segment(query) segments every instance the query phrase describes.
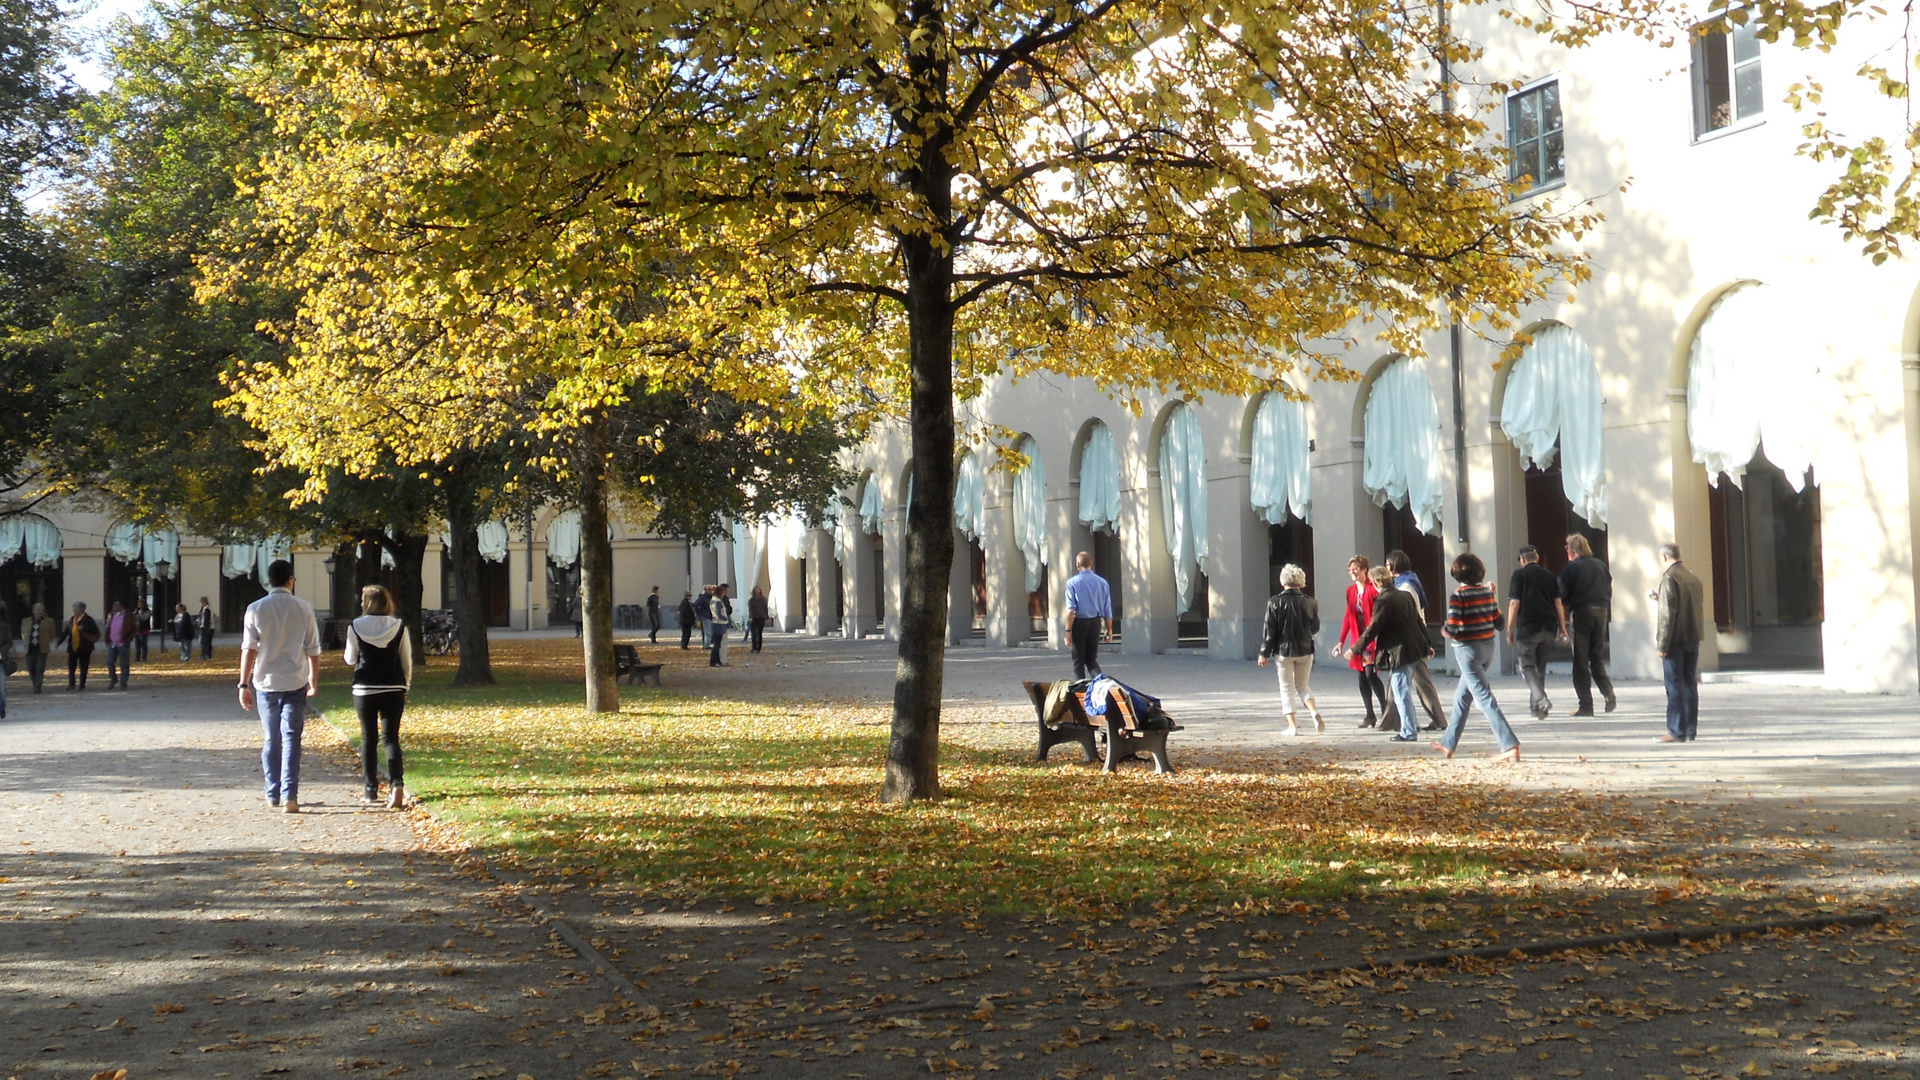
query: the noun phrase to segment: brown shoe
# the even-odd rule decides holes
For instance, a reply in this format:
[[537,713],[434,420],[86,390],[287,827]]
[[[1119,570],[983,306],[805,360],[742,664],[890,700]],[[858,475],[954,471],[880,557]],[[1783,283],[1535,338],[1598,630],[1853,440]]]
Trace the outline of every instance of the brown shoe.
[[282,812],[289,815],[296,814],[300,812],[297,800],[289,798],[284,801],[282,805]]

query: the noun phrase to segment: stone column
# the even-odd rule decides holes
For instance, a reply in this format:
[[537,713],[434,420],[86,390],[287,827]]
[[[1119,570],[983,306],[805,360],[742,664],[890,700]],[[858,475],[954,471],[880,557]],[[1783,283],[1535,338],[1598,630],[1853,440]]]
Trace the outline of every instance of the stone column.
[[805,615],[805,631],[816,636],[836,633],[841,629],[837,609],[840,601],[835,546],[832,532],[815,528],[807,534],[805,569],[806,576],[807,608]]
[[1209,598],[1208,654],[1211,659],[1250,659],[1257,655],[1265,604],[1278,586],[1268,580],[1268,526],[1251,512],[1250,500],[1250,459],[1235,459],[1210,471],[1208,486]]
[[984,498],[986,526],[980,541],[984,552],[987,599],[986,640],[990,646],[1003,647],[1025,643],[1030,635],[1024,583],[1024,557],[1014,545],[1010,480],[1004,473],[990,469],[986,473]]

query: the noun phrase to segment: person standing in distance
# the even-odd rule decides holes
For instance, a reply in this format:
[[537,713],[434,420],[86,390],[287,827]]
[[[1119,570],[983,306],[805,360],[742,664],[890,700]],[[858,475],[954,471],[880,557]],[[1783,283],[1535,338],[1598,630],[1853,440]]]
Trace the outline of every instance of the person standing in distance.
[[121,601],[116,600],[111,603],[106,630],[106,636],[108,655],[109,689],[126,689],[130,680],[131,654],[135,631],[134,614],[127,610]]
[[185,662],[190,661],[193,643],[196,635],[195,619],[183,603],[176,603],[170,622],[171,633],[180,650],[180,661]]
[[1278,583],[1282,591],[1270,599],[1264,614],[1262,644],[1256,663],[1265,667],[1270,657],[1276,662],[1283,709],[1288,725],[1286,735],[1298,735],[1296,716],[1303,709],[1311,713],[1317,733],[1325,732],[1325,723],[1310,688],[1309,680],[1315,651],[1315,638],[1320,628],[1320,618],[1316,599],[1305,594],[1306,574],[1301,567],[1289,563],[1279,571]]
[[27,646],[26,661],[33,693],[40,694],[42,690],[47,657],[59,635],[59,624],[47,612],[44,604],[34,603],[30,616],[22,624],[20,636]]
[[709,624],[711,644],[710,648],[709,665],[713,667],[729,666],[726,657],[726,635],[732,626],[733,606],[728,595],[730,588],[728,583],[715,584],[709,606],[711,620]]
[[1594,556],[1586,536],[1574,534],[1566,538],[1566,552],[1570,562],[1559,573],[1560,590],[1567,621],[1561,631],[1571,644],[1573,655],[1572,679],[1576,697],[1576,708],[1568,715],[1589,718],[1594,715],[1592,689],[1596,684],[1604,696],[1605,712],[1612,713],[1618,704],[1614,688],[1606,670],[1611,601],[1611,576],[1606,563]]
[[1518,550],[1519,566],[1510,579],[1506,636],[1508,643],[1516,647],[1521,670],[1529,690],[1531,715],[1538,720],[1550,715],[1551,705],[1545,686],[1548,651],[1566,623],[1565,609],[1560,597],[1558,578],[1540,564],[1538,548],[1527,544]]
[[685,593],[677,611],[677,616],[681,632],[680,648],[684,651],[689,649],[692,632],[700,620],[694,606],[693,595],[690,591]]
[[1111,641],[1112,602],[1110,586],[1104,578],[1094,572],[1092,556],[1084,551],[1075,555],[1076,573],[1069,577],[1065,589],[1065,622],[1070,641],[1075,679],[1087,679],[1103,673],[1097,659],[1101,640]]
[[1678,544],[1664,543],[1658,547],[1658,558],[1664,568],[1652,598],[1657,602],[1656,649],[1662,660],[1667,703],[1668,732],[1658,740],[1662,743],[1691,742],[1697,737],[1699,705],[1699,650],[1704,631],[1704,589],[1701,581],[1681,564]]
[[657,644],[657,635],[661,625],[661,605],[660,590],[657,585],[652,587],[646,603],[646,608],[650,634],[650,643]]
[[213,656],[213,643],[217,622],[215,615],[207,597],[203,596],[200,600],[200,607],[196,621],[200,637],[200,659],[211,660]]
[[756,585],[751,591],[747,606],[748,610],[748,639],[753,653],[760,653],[762,649],[764,629],[770,619],[768,598],[762,589]]
[[99,624],[87,613],[85,603],[75,602],[72,617],[62,630],[60,641],[68,643],[69,691],[76,690],[75,676],[77,671],[78,678],[77,689],[83,692],[85,688],[95,647],[101,636]]
[[268,594],[248,607],[243,618],[238,694],[242,709],[257,709],[263,732],[262,761],[268,804],[289,814],[298,813],[299,772],[307,699],[317,693],[320,643],[313,607],[293,594],[293,564],[281,558],[268,565]]

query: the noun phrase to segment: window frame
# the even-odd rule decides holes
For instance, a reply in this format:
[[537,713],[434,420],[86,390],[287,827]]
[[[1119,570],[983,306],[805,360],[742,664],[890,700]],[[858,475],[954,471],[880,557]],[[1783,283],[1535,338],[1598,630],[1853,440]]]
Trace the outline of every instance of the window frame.
[[[1762,125],[1766,120],[1763,41],[1754,40],[1754,57],[1744,61],[1737,59],[1735,37],[1742,30],[1751,30],[1752,21],[1735,26],[1726,11],[1694,24],[1689,29],[1690,143],[1697,144]],[[1707,42],[1710,37],[1717,40],[1723,64],[1728,122],[1719,127],[1704,127],[1709,119],[1709,106],[1705,103],[1708,55]],[[1739,77],[1743,70],[1756,70],[1760,84],[1757,109],[1748,115],[1739,113]],[[1717,27],[1710,33],[1702,32]]]
[[[1514,102],[1523,96],[1543,91],[1550,85],[1558,85],[1562,80],[1562,73],[1555,71],[1528,81],[1508,92],[1504,103],[1506,111],[1506,142],[1512,158],[1508,183],[1518,183],[1519,150],[1515,139]],[[1544,180],[1536,175],[1533,182],[1527,189],[1513,193],[1513,200],[1518,201],[1567,186],[1563,161],[1562,176]],[[1564,95],[1559,95],[1560,126],[1557,130],[1561,136],[1563,160],[1566,146],[1566,112]],[[1542,128],[1539,134],[1528,142],[1544,145],[1549,133],[1548,129]]]

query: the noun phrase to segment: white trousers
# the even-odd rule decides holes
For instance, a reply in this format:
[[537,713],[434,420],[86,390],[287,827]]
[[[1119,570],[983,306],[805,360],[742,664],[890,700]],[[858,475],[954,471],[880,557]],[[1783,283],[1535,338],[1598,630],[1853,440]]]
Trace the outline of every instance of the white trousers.
[[1283,711],[1289,715],[1317,711],[1314,699],[1309,686],[1309,679],[1314,659],[1312,655],[1294,657],[1274,657],[1278,678]]

